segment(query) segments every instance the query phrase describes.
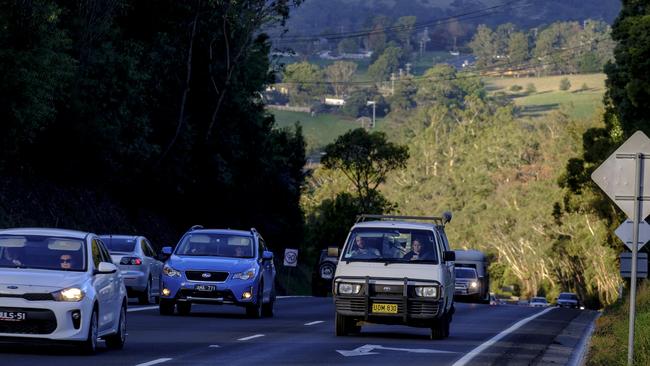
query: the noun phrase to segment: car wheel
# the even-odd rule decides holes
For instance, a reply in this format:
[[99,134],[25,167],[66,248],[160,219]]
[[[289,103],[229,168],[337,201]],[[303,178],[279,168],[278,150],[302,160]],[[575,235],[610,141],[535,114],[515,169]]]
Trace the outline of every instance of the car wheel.
[[433,340],[440,340],[444,339],[448,337],[450,332],[450,324],[449,315],[446,315],[441,318],[437,320],[431,328],[431,333],[430,338]]
[[258,288],[257,299],[256,303],[250,304],[246,307],[246,312],[248,317],[253,318],[261,318],[263,314],[262,315],[263,299],[263,285],[261,282]]
[[88,331],[87,339],[81,343],[81,349],[84,354],[91,355],[96,353],[97,346],[98,332],[98,313],[96,308],[94,308],[91,315],[90,320]]
[[352,333],[359,333],[361,330],[361,326],[357,325],[356,320],[352,318],[347,316],[341,315],[337,313],[335,320],[335,326],[336,336],[346,336]]
[[142,292],[138,294],[138,301],[140,305],[146,305],[150,304],[153,296],[152,295],[152,282],[151,278],[149,278],[146,289]]
[[268,303],[262,305],[262,315],[266,317],[273,317],[274,313],[274,304],[276,295],[275,294],[275,287],[273,287],[272,290],[269,301]]
[[167,300],[161,300],[159,304],[159,311],[161,315],[173,315],[174,311],[174,307],[175,305],[173,301]]
[[192,304],[189,302],[179,302],[177,305],[178,314],[184,316],[186,316],[190,314]]
[[106,344],[109,349],[123,349],[126,339],[126,309],[123,305],[120,312],[120,315],[117,333],[116,334],[105,337]]

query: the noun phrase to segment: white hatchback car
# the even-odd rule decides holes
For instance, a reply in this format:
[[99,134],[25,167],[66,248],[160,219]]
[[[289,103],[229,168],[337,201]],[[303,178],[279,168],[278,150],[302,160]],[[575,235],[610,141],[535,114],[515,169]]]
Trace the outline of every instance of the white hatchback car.
[[0,340],[21,341],[27,338],[48,341],[73,341],[87,353],[95,353],[98,338],[103,338],[108,348],[121,349],[126,341],[126,319],[127,297],[125,285],[118,269],[112,262],[108,251],[98,237],[92,233],[55,229],[24,228],[0,230]]

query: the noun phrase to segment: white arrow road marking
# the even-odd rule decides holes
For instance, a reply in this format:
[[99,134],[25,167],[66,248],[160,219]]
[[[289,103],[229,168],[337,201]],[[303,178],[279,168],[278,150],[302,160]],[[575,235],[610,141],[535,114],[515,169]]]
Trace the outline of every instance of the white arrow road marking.
[[239,338],[238,341],[245,341],[266,336],[263,334],[258,334],[250,336],[247,337]]
[[310,322],[303,324],[306,326],[316,325],[317,324],[324,323],[324,321],[312,321],[314,322]]
[[535,314],[516,323],[507,329],[498,334],[489,340],[485,342],[476,348],[454,363],[452,366],[465,366],[476,356],[487,348],[491,346],[498,341],[504,337],[515,331],[527,323],[544,314],[548,312],[553,310],[555,308],[547,308],[545,310]]
[[133,312],[149,310],[157,309],[160,307],[156,306],[148,306],[146,307],[129,308],[127,311],[128,312]]
[[367,355],[378,354],[378,352],[372,352],[375,350],[383,350],[400,351],[414,353],[456,353],[458,352],[445,351],[430,349],[414,349],[402,348],[386,347],[379,345],[365,345],[352,350],[337,350],[337,352],[346,357],[353,356],[362,356]]
[[143,363],[138,364],[135,366],[150,366],[158,364],[172,360],[172,358],[162,358]]

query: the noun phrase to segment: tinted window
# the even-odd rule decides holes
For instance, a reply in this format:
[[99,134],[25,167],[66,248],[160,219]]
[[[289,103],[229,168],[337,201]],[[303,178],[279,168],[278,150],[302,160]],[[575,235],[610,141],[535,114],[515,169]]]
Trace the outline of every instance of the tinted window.
[[191,233],[185,235],[177,247],[175,253],[176,255],[185,256],[214,256],[225,257],[250,258],[254,258],[254,244],[251,236],[236,235],[228,234],[202,233]]
[[4,235],[0,237],[0,267],[29,268],[74,271],[85,271],[85,249],[84,240],[71,238],[44,236],[36,236]]
[[540,302],[545,303],[547,302],[546,298],[539,297],[535,297],[530,301],[533,302]]
[[101,237],[102,241],[110,252],[134,252],[136,242],[135,238],[123,238],[105,237]]
[[98,240],[98,244],[100,249],[101,257],[102,257],[101,262],[113,263],[112,262],[112,260],[108,251],[105,246],[101,240]]
[[433,231],[410,229],[376,228],[357,228],[352,231],[347,244],[343,253],[343,259],[347,261],[369,261],[392,262],[411,262],[415,261],[431,263],[438,263],[438,260]]
[[574,294],[570,294],[562,293],[561,295],[560,293],[559,299],[566,300],[577,300],[577,296]]
[[475,270],[474,269],[464,268],[455,268],[455,275],[457,279],[473,279],[477,278],[477,275]]
[[95,266],[96,269],[103,260],[103,256],[99,245],[98,240],[97,241],[96,239],[92,241],[92,254],[93,262]]

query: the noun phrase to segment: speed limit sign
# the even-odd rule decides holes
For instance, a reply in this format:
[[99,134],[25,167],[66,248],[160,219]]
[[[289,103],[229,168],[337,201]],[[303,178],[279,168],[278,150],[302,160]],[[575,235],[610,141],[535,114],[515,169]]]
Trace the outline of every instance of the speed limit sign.
[[285,249],[284,261],[283,265],[289,267],[296,267],[297,265],[298,250],[296,249],[292,249],[286,248],[288,249]]

